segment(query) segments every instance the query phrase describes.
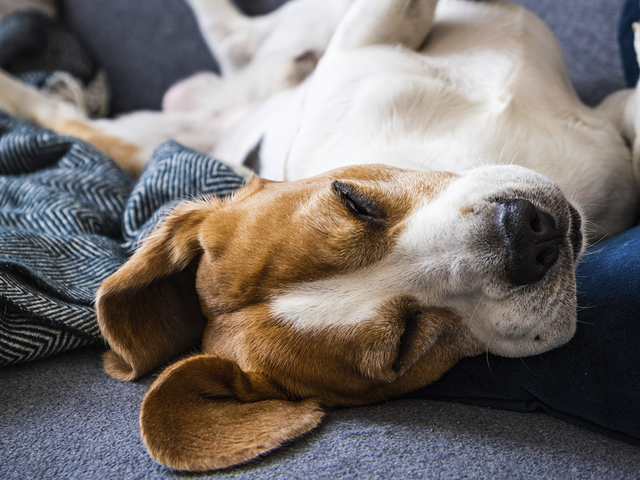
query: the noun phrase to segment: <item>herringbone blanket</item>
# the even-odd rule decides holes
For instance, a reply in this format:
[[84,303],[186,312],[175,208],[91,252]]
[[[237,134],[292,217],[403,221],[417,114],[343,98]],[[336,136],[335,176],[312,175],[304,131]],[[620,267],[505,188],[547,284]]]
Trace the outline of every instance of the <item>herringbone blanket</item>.
[[189,150],[174,142],[167,142],[160,147],[137,183],[98,150],[75,138],[57,135],[0,112],[0,366],[32,360],[77,347],[102,342],[93,305],[94,295],[101,282],[121,265],[160,218],[177,201],[205,195],[227,196],[242,184],[244,179],[226,166],[206,155]]

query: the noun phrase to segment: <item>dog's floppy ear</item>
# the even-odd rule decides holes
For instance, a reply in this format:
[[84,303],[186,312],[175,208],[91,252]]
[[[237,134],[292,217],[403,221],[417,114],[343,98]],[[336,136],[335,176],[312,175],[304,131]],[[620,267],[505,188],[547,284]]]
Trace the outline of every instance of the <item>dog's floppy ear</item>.
[[201,250],[199,236],[200,226],[208,214],[220,208],[215,199],[210,202],[188,202],[175,208],[164,221],[143,243],[136,253],[116,272],[103,283],[97,294],[96,305],[99,326],[111,349],[105,355],[105,368],[109,374],[118,379],[131,380],[147,373],[170,358],[200,341],[207,321],[201,311],[195,285],[195,275]]
[[141,409],[140,420],[142,437],[152,457],[163,464],[178,470],[199,471],[214,470],[242,463],[277,447],[284,442],[308,432],[318,424],[324,413],[318,401],[311,399],[296,401],[286,400],[275,384],[261,374],[243,372],[237,364],[229,360],[209,355],[198,355],[180,361],[168,367],[153,384],[146,395]]

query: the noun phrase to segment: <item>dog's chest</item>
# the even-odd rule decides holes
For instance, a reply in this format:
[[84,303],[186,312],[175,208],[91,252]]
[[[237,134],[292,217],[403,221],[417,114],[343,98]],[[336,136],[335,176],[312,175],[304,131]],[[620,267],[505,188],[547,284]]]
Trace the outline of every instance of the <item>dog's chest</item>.
[[[391,48],[381,47],[367,52],[357,52],[336,60],[333,68],[319,71],[305,99],[305,114],[290,153],[286,172],[289,179],[303,178],[327,169],[343,165],[366,163],[384,163],[409,168],[420,169],[425,167],[431,153],[448,166],[444,170],[461,170],[469,167],[467,160],[480,154],[479,150],[502,148],[504,134],[498,126],[513,98],[511,79],[518,68],[517,58],[508,51],[479,51],[470,57],[462,55],[449,56],[445,58],[429,57],[411,52],[405,55]],[[420,153],[399,153],[396,159],[375,158],[379,152],[387,151],[390,146],[405,151],[417,149]],[[492,63],[492,68],[482,70],[481,65]]]

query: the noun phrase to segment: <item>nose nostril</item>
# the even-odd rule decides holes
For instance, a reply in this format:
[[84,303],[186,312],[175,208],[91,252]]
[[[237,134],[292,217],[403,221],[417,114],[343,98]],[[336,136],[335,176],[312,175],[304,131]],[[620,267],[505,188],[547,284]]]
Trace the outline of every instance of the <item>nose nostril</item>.
[[556,221],[551,215],[539,209],[528,200],[518,199],[500,201],[497,207],[497,223],[505,254],[505,264],[507,276],[510,282],[516,285],[524,285],[536,283],[542,279],[546,273],[555,263],[559,257],[560,245],[564,236],[556,226]]
[[542,232],[542,222],[537,212],[535,216],[531,221],[530,224],[532,231],[538,233]]

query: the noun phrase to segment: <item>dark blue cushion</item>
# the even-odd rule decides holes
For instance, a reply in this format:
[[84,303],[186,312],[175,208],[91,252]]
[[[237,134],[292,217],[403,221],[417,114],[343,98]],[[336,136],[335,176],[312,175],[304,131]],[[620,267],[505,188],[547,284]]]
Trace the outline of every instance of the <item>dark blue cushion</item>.
[[634,47],[634,36],[632,28],[632,24],[640,20],[640,0],[627,0],[622,11],[618,31],[618,39],[620,43],[620,47],[623,67],[627,86],[632,87],[636,86],[640,72]]

